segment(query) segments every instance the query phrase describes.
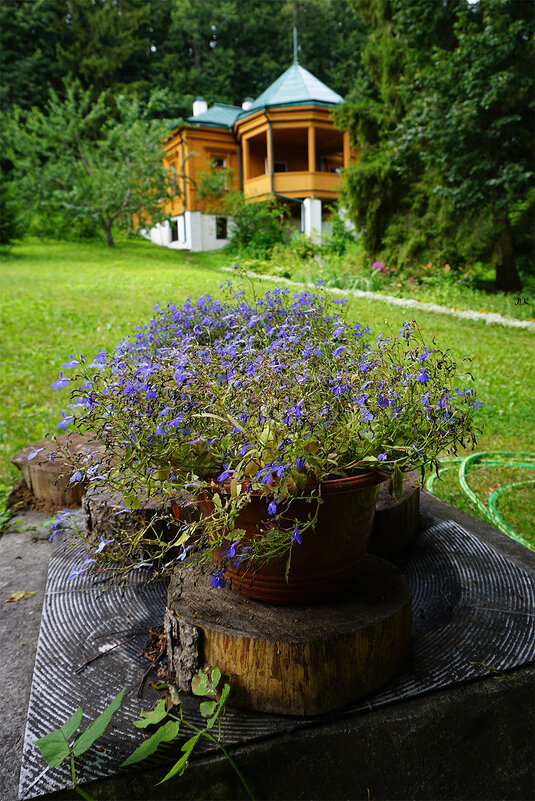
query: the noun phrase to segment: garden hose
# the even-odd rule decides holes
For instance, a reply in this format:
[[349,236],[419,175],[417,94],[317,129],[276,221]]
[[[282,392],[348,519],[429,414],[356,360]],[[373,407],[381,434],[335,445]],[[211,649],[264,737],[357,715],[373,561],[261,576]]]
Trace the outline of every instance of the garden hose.
[[493,492],[486,506],[468,484],[467,477],[468,470],[474,467],[495,467],[506,468],[535,469],[535,454],[523,452],[483,452],[470,455],[466,457],[447,457],[441,459],[438,471],[431,474],[424,485],[432,493],[434,482],[439,476],[448,471],[457,470],[460,486],[464,494],[494,527],[525,546],[533,549],[533,544],[529,543],[522,535],[515,531],[503,520],[498,511],[496,505],[497,498],[504,492],[513,488],[535,484],[535,479],[516,482],[506,485]]

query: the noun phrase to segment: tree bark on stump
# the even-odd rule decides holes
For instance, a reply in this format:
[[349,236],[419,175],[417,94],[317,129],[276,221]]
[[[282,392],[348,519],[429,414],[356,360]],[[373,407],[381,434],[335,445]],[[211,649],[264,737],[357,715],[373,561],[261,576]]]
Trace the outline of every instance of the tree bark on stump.
[[[68,465],[68,454],[75,456],[87,452],[88,456],[103,445],[77,432],[58,436],[55,441],[47,439],[28,446],[13,456],[11,460],[20,471],[28,488],[36,498],[59,508],[65,507],[80,506],[84,487],[82,482],[70,483],[72,469]],[[40,452],[29,459],[36,451]]]
[[247,709],[288,715],[315,715],[335,709],[358,699],[385,683],[400,670],[408,659],[412,603],[409,585],[401,572],[383,559],[368,554],[352,585],[335,599],[308,607],[276,607],[243,598],[239,593],[231,590],[212,590],[208,576],[202,575],[198,569],[181,569],[171,580],[165,624],[168,640],[168,658],[179,687],[186,691],[197,668],[207,665],[217,665],[231,684],[230,705]]
[[368,552],[388,559],[397,557],[410,546],[418,533],[419,521],[420,475],[418,471],[412,471],[404,475],[401,495],[399,500],[395,501],[389,491],[389,482],[383,483],[380,487],[375,511],[374,524],[368,547]]

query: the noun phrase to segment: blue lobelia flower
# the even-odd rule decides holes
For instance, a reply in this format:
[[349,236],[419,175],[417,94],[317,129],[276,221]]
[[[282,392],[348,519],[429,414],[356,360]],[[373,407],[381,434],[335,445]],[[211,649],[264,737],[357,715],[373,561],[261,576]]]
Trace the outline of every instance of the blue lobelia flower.
[[223,472],[219,475],[217,480],[218,482],[222,482],[224,481],[232,475],[233,471],[233,470],[228,468],[228,466],[224,464],[223,466],[224,468]]
[[63,411],[62,414],[62,418],[58,424],[55,426],[65,431],[67,426],[68,425],[73,421],[74,417],[72,415],[66,416]]
[[51,384],[52,388],[56,391],[67,386],[70,380],[69,378],[64,378],[62,372],[60,372],[60,377],[58,380]]
[[417,373],[417,377],[420,382],[424,384],[428,383],[429,379],[429,377],[427,373],[422,369]]
[[223,569],[222,567],[211,576],[211,584],[214,589],[223,588],[226,586],[226,581],[223,576]]

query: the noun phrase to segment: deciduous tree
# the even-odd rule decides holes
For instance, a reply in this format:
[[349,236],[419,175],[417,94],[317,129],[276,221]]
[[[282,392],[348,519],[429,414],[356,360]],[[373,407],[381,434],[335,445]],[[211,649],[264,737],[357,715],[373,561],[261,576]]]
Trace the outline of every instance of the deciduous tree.
[[93,102],[90,90],[83,90],[77,82],[68,85],[64,100],[53,91],[44,111],[35,108],[28,112],[18,112],[8,126],[9,154],[12,161],[21,197],[26,204],[42,212],[62,211],[72,220],[95,220],[102,230],[109,246],[114,246],[113,229],[117,226],[128,229],[161,220],[165,215],[162,201],[171,193],[179,193],[170,175],[163,167],[161,139],[167,129],[162,121],[151,119],[152,108],[160,99],[155,93],[144,107],[136,97],[118,96],[112,99],[104,92]]

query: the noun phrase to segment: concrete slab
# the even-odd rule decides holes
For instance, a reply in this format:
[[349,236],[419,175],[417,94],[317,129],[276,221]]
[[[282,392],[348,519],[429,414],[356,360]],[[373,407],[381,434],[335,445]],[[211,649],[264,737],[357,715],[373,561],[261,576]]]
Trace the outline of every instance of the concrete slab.
[[[0,718],[0,739],[4,755],[0,760],[0,800],[13,801],[18,797],[18,780],[28,705],[47,575],[48,563],[51,546],[47,539],[50,534],[50,527],[44,525],[48,516],[35,512],[27,512],[15,517],[0,540],[0,685],[2,689],[2,714]],[[36,593],[18,602],[5,603],[5,598],[20,590]]]
[[[475,799],[533,799],[533,673],[527,667],[372,711],[296,730],[230,749],[260,799],[423,799]],[[44,515],[32,519],[33,529],[18,533],[12,530],[0,540],[0,585],[6,596],[19,589],[37,590],[37,594],[11,605],[2,603],[0,641],[2,655],[0,679],[9,690],[0,724],[0,741],[8,746],[0,763],[0,801],[16,801],[22,741],[45,581],[49,547],[42,526]],[[211,756],[193,760],[185,776],[155,788],[163,774],[162,767],[146,772],[133,772],[86,785],[87,790],[103,801],[178,799],[238,799],[246,796],[223,757]],[[433,515],[453,519],[524,569],[534,573],[535,555],[490,527],[423,493],[422,510]],[[67,790],[42,798],[63,799],[79,797]]]

